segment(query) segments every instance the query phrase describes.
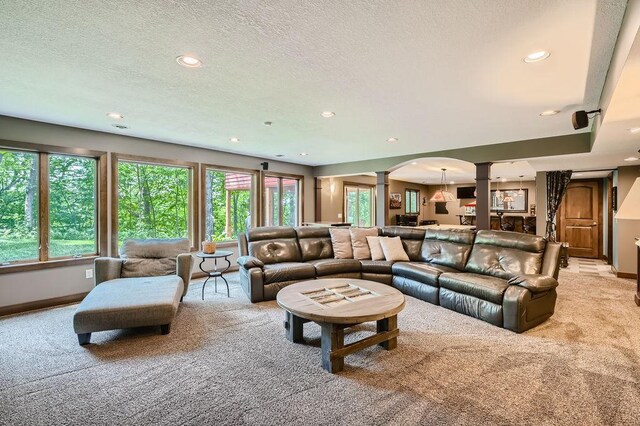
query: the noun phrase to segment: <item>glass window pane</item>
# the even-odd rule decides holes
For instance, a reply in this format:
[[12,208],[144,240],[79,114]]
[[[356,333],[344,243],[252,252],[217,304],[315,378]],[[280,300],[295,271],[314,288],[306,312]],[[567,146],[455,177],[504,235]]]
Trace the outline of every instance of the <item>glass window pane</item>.
[[345,222],[357,225],[358,218],[357,199],[357,189],[350,187],[345,187]]
[[1,207],[0,212],[0,264],[18,260],[37,260],[39,256],[38,249],[38,161],[37,154],[0,150],[0,203]]
[[298,225],[298,180],[294,179],[282,179],[283,190],[282,199],[282,208],[283,212],[282,216],[282,226],[291,226],[293,227]]
[[358,226],[363,227],[370,227],[372,223],[372,204],[371,200],[372,196],[372,190],[360,188],[359,191],[359,201],[358,199],[359,209]]
[[248,174],[218,171],[209,169],[206,174],[205,201],[206,237],[216,241],[221,241],[237,239],[238,234],[246,231],[248,222],[250,224],[251,196],[252,176]]
[[263,217],[264,226],[276,226],[280,225],[279,216],[280,197],[279,196],[279,178],[265,176],[264,181],[264,204],[263,208],[264,212],[264,219]]
[[76,256],[97,253],[96,198],[96,159],[59,155],[49,155],[49,257]]
[[190,169],[181,167],[118,161],[118,241],[120,246],[126,238],[189,238],[189,181]]

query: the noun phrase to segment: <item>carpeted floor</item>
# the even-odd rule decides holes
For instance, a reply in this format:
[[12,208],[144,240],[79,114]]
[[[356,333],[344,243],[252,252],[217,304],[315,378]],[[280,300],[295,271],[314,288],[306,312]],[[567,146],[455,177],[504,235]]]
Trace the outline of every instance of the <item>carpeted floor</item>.
[[[231,274],[232,298],[207,290],[206,301],[200,301],[200,284],[194,282],[168,337],[160,335],[156,329],[94,333],[90,347],[78,347],[71,323],[74,305],[0,319],[0,425],[82,424],[193,425],[290,424],[308,425],[401,424],[532,424],[570,424],[581,425],[638,424],[640,420],[640,310],[633,302],[634,283],[630,281],[562,272],[556,315],[541,326],[520,335],[409,297],[405,309],[399,316],[400,335],[397,350],[387,352],[377,347],[348,356],[344,372],[334,376],[320,369],[319,326],[305,324],[309,345],[297,345],[284,340],[283,314],[274,302],[251,305],[237,284],[237,274]],[[359,327],[350,337],[373,331],[373,324]]]

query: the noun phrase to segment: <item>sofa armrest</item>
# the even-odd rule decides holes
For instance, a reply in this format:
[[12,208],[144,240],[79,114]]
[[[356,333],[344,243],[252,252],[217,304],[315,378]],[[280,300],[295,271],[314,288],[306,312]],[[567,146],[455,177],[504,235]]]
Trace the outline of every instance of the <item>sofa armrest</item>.
[[176,259],[176,274],[182,278],[184,286],[183,292],[183,296],[186,295],[191,277],[192,271],[193,258],[191,254],[187,253],[183,253],[178,255]]
[[555,289],[558,285],[557,280],[551,276],[535,274],[524,274],[511,278],[508,282],[509,285],[516,285],[527,289],[533,293],[540,293]]
[[251,256],[242,256],[237,259],[237,263],[242,267],[246,269],[250,269],[256,267],[261,269],[264,267],[264,263],[262,261],[255,257]]
[[99,257],[94,260],[95,278],[95,284],[96,286],[106,281],[120,278],[122,265],[125,259],[104,257]]

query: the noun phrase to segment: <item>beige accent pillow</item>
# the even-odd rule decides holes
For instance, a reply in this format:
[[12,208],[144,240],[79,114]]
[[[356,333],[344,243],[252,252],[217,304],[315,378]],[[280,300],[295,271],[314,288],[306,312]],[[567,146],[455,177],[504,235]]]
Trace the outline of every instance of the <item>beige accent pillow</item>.
[[353,251],[352,247],[350,229],[344,228],[330,228],[330,232],[332,245],[334,253],[334,258],[339,259],[353,259]]
[[385,259],[388,261],[409,261],[410,259],[405,251],[400,237],[393,237],[391,238],[385,238],[380,240],[380,244],[384,253]]
[[371,260],[385,260],[385,256],[380,243],[380,240],[388,237],[370,236],[366,236],[367,243],[368,243],[371,255]]
[[371,259],[371,254],[368,242],[367,241],[367,236],[378,236],[378,228],[350,228],[350,234],[353,251],[353,258],[362,260],[367,259]]

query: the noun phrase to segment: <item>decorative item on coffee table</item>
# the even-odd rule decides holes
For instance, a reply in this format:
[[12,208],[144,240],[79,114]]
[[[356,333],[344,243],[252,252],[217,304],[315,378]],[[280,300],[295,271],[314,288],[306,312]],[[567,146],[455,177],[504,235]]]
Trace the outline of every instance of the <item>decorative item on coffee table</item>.
[[[204,293],[206,284],[210,278],[214,278],[214,289],[217,294],[217,277],[221,278],[225,283],[227,290],[227,296],[230,297],[229,285],[226,279],[223,275],[231,266],[231,261],[227,258],[232,255],[232,251],[216,250],[216,243],[212,241],[202,243],[203,251],[196,253],[196,256],[202,259],[198,266],[200,270],[208,276],[202,286],[202,300],[204,300]],[[214,269],[212,270],[203,268],[203,264],[208,259],[214,259]],[[218,259],[223,259],[227,262],[227,266],[223,270],[218,270],[218,265],[217,263]]]
[[[397,327],[397,314],[404,308],[405,302],[403,294],[391,286],[371,281],[356,279],[317,279],[289,285],[277,293],[277,302],[285,311],[285,327],[287,339],[295,343],[303,343],[303,323],[313,321],[321,326],[322,367],[329,372],[336,373],[343,369],[345,356],[373,345],[377,344],[388,350],[396,348],[399,331]],[[364,322],[377,321],[377,333],[356,342],[344,345],[344,329]]]

